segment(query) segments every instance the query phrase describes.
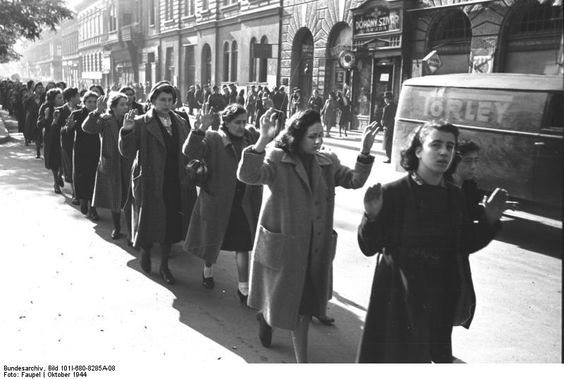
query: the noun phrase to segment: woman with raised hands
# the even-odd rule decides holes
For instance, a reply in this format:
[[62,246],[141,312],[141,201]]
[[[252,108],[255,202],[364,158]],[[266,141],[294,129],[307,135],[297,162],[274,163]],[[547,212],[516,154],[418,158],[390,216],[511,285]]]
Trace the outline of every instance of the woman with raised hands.
[[374,158],[370,153],[376,131],[376,122],[367,126],[362,138],[361,149],[354,170],[343,165],[334,153],[321,150],[323,142],[323,129],[319,113],[311,110],[296,113],[288,122],[286,128],[275,141],[274,146],[265,153],[265,148],[275,136],[277,128],[273,110],[268,110],[261,119],[260,137],[257,142],[244,150],[238,171],[238,179],[250,185],[267,185],[270,193],[263,203],[251,262],[249,306],[258,310],[259,337],[264,347],[270,347],[273,327],[290,330],[297,363],[308,362],[307,347],[308,328],[312,316],[324,316],[328,302],[332,295],[332,266],[336,248],[336,234],[333,227],[335,187],[340,186],[351,189],[361,188],[369,176]]

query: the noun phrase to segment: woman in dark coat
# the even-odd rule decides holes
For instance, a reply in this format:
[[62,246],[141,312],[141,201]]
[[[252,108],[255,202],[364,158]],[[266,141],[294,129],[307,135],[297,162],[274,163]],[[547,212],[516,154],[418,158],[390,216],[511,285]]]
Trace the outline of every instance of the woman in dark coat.
[[194,209],[184,245],[186,251],[203,259],[205,263],[203,270],[203,286],[209,289],[214,287],[212,266],[216,261],[221,250],[235,252],[238,272],[238,295],[241,302],[245,304],[248,294],[248,271],[249,252],[252,248],[262,197],[262,186],[247,185],[237,179],[236,172],[244,148],[255,143],[258,137],[257,131],[252,127],[246,127],[246,109],[241,104],[229,104],[222,113],[222,127],[217,131],[207,129],[210,125],[204,125],[192,131],[183,149],[189,160],[204,160],[207,164],[208,172],[207,179],[201,190]]
[[60,129],[61,128],[53,123],[55,108],[63,105],[64,101],[62,91],[58,88],[52,88],[46,92],[46,100],[41,106],[38,112],[38,119],[37,124],[39,133],[43,132],[45,163],[45,167],[53,172],[54,186],[54,193],[61,194],[60,187],[65,186],[60,173],[61,163]]
[[[101,144],[99,160],[97,168],[92,205],[97,208],[103,208],[111,210],[114,227],[111,233],[111,239],[118,239],[122,237],[121,230],[121,209],[124,208],[126,223],[130,239],[131,220],[130,207],[125,207],[129,188],[132,160],[121,156],[118,147],[119,132],[125,116],[130,111],[127,102],[127,97],[124,93],[112,92],[107,100],[102,96],[97,99],[97,109],[90,112],[82,124],[83,131],[100,137]],[[107,112],[102,114],[108,108]]]
[[[18,132],[23,133],[25,129],[25,114],[26,116],[25,103],[29,96],[29,92],[26,86],[18,90],[14,107],[15,116],[18,123]],[[30,142],[27,138],[25,134],[24,134],[25,146],[28,146]]]
[[98,220],[96,208],[92,206],[91,201],[93,195],[96,173],[100,152],[100,137],[96,134],[90,134],[83,131],[81,126],[87,117],[89,113],[95,110],[98,96],[94,91],[87,91],[82,98],[83,108],[75,111],[70,115],[67,128],[74,130],[73,179],[76,198],[79,199],[81,212],[86,215],[94,221]]
[[364,198],[365,212],[358,231],[358,239],[361,250],[367,257],[377,254],[378,258],[372,287],[372,291],[358,357],[358,362],[385,363],[418,363],[431,362],[451,363],[453,359],[451,337],[453,325],[470,326],[475,307],[475,296],[471,279],[468,255],[486,246],[493,237],[504,209],[506,194],[502,189],[486,203],[485,209],[486,217],[481,223],[474,223],[468,218],[461,190],[443,179],[452,158],[459,131],[452,124],[429,122],[419,128],[414,135],[409,148],[402,153],[402,165],[409,173],[403,178],[382,187],[378,184],[368,189]]
[[176,101],[177,91],[167,82],[160,82],[154,86],[149,96],[152,107],[144,116],[134,118],[133,110],[126,115],[123,127],[120,131],[119,144],[120,153],[128,159],[135,159],[132,167],[133,225],[133,245],[141,248],[141,267],[147,273],[151,271],[151,250],[154,243],[160,244],[161,252],[160,277],[168,284],[173,284],[175,280],[167,266],[172,244],[182,241],[185,235],[191,212],[197,195],[195,187],[189,183],[185,167],[189,160],[182,154],[182,147],[188,136],[190,130],[187,122],[173,111],[173,105]]
[[37,124],[39,108],[44,101],[45,95],[44,87],[40,81],[34,85],[33,93],[26,101],[24,105],[26,113],[25,119],[24,134],[25,138],[31,141],[35,141],[36,147],[36,158],[40,158],[41,149],[43,141],[42,133],[38,132],[38,128]]

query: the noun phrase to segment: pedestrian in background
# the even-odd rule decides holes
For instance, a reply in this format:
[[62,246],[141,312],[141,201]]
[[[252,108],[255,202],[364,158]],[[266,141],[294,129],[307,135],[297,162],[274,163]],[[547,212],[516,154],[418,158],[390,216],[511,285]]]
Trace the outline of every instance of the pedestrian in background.
[[253,124],[255,123],[255,116],[256,106],[258,98],[256,90],[256,86],[252,85],[248,94],[245,105],[247,114],[249,118],[247,121],[248,123]]
[[332,264],[335,253],[337,236],[333,228],[335,186],[354,189],[362,187],[369,176],[374,158],[369,155],[376,130],[375,122],[366,128],[361,144],[361,151],[354,169],[343,166],[335,154],[320,150],[323,142],[323,130],[319,113],[311,110],[300,112],[293,116],[273,147],[265,155],[265,148],[275,135],[277,126],[273,117],[275,111],[271,110],[261,117],[260,137],[254,145],[244,150],[238,171],[238,179],[250,185],[268,185],[270,192],[263,205],[253,251],[248,305],[258,311],[259,337],[263,346],[270,347],[273,327],[290,330],[297,363],[307,362],[307,340],[309,324],[312,316],[325,316],[328,301],[332,296]]
[[235,252],[238,274],[238,296],[245,305],[248,293],[248,270],[249,252],[252,248],[262,197],[262,186],[247,185],[237,179],[236,173],[243,149],[257,142],[258,133],[254,127],[248,126],[245,108],[239,104],[231,104],[222,112],[222,126],[219,131],[209,130],[207,125],[199,124],[192,131],[184,147],[184,154],[191,160],[204,161],[207,165],[207,178],[200,191],[193,213],[184,245],[186,251],[199,257],[205,261],[202,276],[203,286],[209,289],[214,287],[213,267],[221,250]]
[[55,108],[63,105],[64,101],[62,91],[58,88],[50,88],[46,94],[46,100],[41,106],[38,112],[38,118],[37,122],[38,128],[38,132],[43,132],[45,167],[52,171],[54,182],[54,192],[60,195],[64,183],[60,173],[61,165],[60,128],[57,124],[53,124]]
[[245,92],[244,89],[241,89],[238,94],[236,99],[236,103],[237,103],[243,106],[245,105],[245,95],[244,97]]
[[196,197],[196,189],[189,182],[185,168],[188,160],[181,151],[190,131],[189,124],[173,110],[179,94],[177,90],[167,82],[159,82],[152,89],[148,97],[152,105],[150,110],[141,117],[134,117],[135,113],[131,111],[125,115],[123,126],[120,131],[119,144],[120,153],[128,160],[134,159],[131,174],[132,178],[133,213],[132,238],[134,246],[141,249],[140,266],[147,273],[151,273],[151,249],[156,242],[160,245],[161,255],[159,274],[165,283],[174,285],[175,279],[170,271],[168,263],[172,244],[183,240],[190,220],[190,216]]
[[89,113],[96,110],[98,95],[95,91],[86,91],[82,98],[83,108],[71,113],[67,123],[66,128],[74,131],[73,168],[73,180],[76,198],[79,199],[80,207],[81,212],[89,217],[92,221],[97,221],[99,217],[95,208],[92,204],[92,200],[97,168],[100,156],[100,137],[96,134],[90,134],[83,131],[82,126]]
[[330,92],[329,96],[324,105],[320,113],[321,113],[322,120],[325,127],[325,136],[330,138],[330,134],[331,128],[335,126],[336,122],[338,109],[338,105],[335,94],[334,92]]
[[486,217],[479,223],[473,223],[467,213],[461,190],[443,179],[452,159],[459,132],[452,124],[440,122],[427,122],[416,130],[407,149],[403,151],[401,165],[409,173],[401,179],[382,187],[378,184],[367,189],[364,200],[365,213],[358,230],[359,247],[366,256],[378,255],[369,305],[358,357],[358,362],[381,363],[422,363],[426,362],[449,363],[453,361],[451,336],[453,326],[460,325],[469,327],[474,314],[475,298],[469,264],[469,254],[483,248],[490,242],[499,226],[499,219],[504,209],[506,193],[501,189],[487,201],[485,208]]
[[204,92],[199,84],[198,83],[195,87],[194,109],[196,109],[196,115],[199,115],[203,106],[204,102]]
[[314,89],[313,92],[312,96],[309,98],[308,103],[308,108],[315,111],[320,112],[324,104],[323,98],[319,95],[318,89]]
[[134,88],[130,86],[124,86],[120,88],[119,92],[124,94],[127,96],[128,100],[127,104],[130,110],[134,110],[136,111],[136,115],[141,115],[145,113],[144,110],[144,106],[136,102],[136,93]]
[[121,208],[125,210],[126,225],[128,230],[128,244],[131,244],[131,207],[125,207],[128,193],[131,172],[132,160],[121,156],[118,149],[119,130],[122,126],[125,114],[129,112],[128,99],[125,94],[117,92],[111,92],[105,105],[106,99],[103,95],[97,99],[97,109],[89,113],[82,125],[83,132],[100,136],[101,146],[101,152],[97,169],[92,205],[97,208],[109,209],[112,215],[113,227],[111,234],[111,239],[118,239],[122,237],[121,230]]
[[351,101],[348,93],[348,89],[345,89],[343,92],[339,91],[338,92],[337,100],[340,117],[339,115],[339,137],[341,137],[341,132],[344,131],[345,138],[347,135],[347,131],[352,120]]
[[196,93],[195,95],[196,90],[194,85],[190,85],[189,89],[186,96],[186,100],[188,105],[189,115],[193,115],[193,109],[196,108]]
[[384,163],[391,163],[391,151],[392,149],[396,109],[397,111],[397,106],[394,101],[392,92],[386,91],[384,94],[384,102],[385,104],[383,108],[382,115],[381,123],[384,132],[383,141],[384,148],[387,158]]

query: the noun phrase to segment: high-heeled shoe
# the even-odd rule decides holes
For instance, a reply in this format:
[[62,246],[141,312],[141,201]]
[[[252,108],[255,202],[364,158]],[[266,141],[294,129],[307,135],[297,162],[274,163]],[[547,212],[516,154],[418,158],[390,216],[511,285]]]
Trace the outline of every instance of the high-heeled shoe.
[[147,252],[142,252],[141,254],[140,265],[142,269],[145,273],[150,273],[151,271],[151,261],[150,254],[146,253]]
[[62,193],[59,185],[55,184],[54,187],[54,193],[59,194],[61,194]]
[[175,283],[175,279],[172,275],[168,267],[161,267],[159,271],[159,273],[164,282],[170,285],[176,284]]
[[209,289],[213,289],[215,285],[214,279],[213,277],[205,278],[202,272],[202,284],[205,288]]
[[239,298],[241,304],[245,306],[247,306],[248,295],[244,295],[244,294],[239,291],[241,290],[237,290],[237,294]]
[[112,230],[111,234],[111,238],[115,240],[116,240],[122,237],[122,235],[120,229],[116,228]]
[[333,325],[335,321],[335,319],[331,317],[325,315],[323,316],[313,316],[318,319],[318,321],[324,325],[329,326]]
[[99,220],[99,216],[95,208],[90,208],[88,215],[89,218],[93,221],[97,221]]
[[263,346],[267,348],[271,346],[272,338],[272,328],[266,321],[262,313],[258,313],[256,317],[259,322],[259,338]]

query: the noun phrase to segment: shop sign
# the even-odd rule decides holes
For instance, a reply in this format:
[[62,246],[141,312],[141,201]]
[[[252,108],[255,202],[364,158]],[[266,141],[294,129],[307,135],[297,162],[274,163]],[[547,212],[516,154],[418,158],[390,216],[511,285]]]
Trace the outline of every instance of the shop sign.
[[384,8],[375,8],[371,13],[357,16],[354,18],[353,25],[354,34],[384,33],[394,31],[401,31],[400,11],[395,9],[392,10]]
[[489,73],[493,72],[493,57],[492,53],[487,55],[478,55],[472,56],[472,73]]
[[428,73],[433,74],[442,66],[442,62],[438,53],[436,50],[432,50],[428,55],[424,57],[422,61]]

